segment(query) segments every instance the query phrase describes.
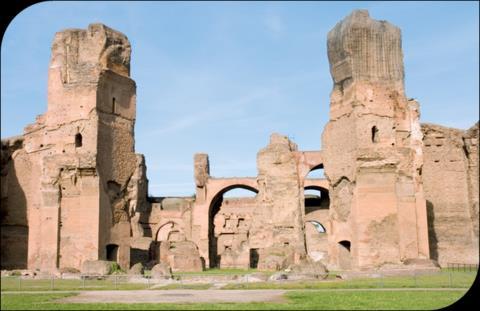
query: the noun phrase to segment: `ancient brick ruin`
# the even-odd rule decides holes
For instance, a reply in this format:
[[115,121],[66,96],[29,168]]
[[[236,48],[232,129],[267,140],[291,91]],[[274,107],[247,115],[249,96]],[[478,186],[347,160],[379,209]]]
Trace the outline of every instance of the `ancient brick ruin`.
[[[328,55],[334,86],[331,94],[330,119],[322,135],[322,150],[301,152],[293,141],[280,134],[272,134],[268,145],[257,153],[258,176],[241,178],[216,178],[211,176],[208,154],[196,154],[193,159],[196,194],[192,197],[149,197],[145,158],[134,151],[134,129],[136,106],[136,84],[130,77],[130,44],[126,36],[101,24],[91,24],[86,30],[70,29],[57,33],[53,41],[49,72],[47,112],[25,127],[23,135],[1,140],[1,269],[25,268],[51,272],[63,268],[81,269],[86,260],[109,260],[118,262],[124,270],[139,262],[148,265],[164,263],[176,271],[199,271],[209,267],[278,270],[295,265],[318,263],[335,270],[361,270],[385,267],[404,267],[414,261],[417,265],[432,266],[430,258],[442,265],[452,262],[478,263],[479,208],[478,163],[478,123],[466,131],[419,122],[419,103],[406,97],[400,29],[387,22],[370,19],[367,11],[354,11],[328,33]],[[248,189],[258,194],[252,198],[223,198],[224,193],[235,188]],[[325,179],[308,178],[309,172],[324,168]],[[318,196],[305,195],[305,189],[318,190]]]

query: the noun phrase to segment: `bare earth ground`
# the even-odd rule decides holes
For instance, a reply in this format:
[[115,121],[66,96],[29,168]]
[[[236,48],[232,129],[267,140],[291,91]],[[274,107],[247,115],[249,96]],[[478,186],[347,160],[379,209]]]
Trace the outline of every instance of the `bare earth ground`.
[[287,291],[283,290],[172,290],[164,291],[140,290],[120,291],[81,291],[79,295],[58,300],[61,303],[141,303],[189,303],[187,302],[204,303],[239,302],[273,302],[282,303],[287,301],[282,295]]
[[[16,291],[2,292],[3,294],[48,293],[54,293],[73,292],[78,293],[78,295],[57,300],[58,303],[210,303],[233,302],[245,303],[252,302],[271,302],[282,303],[287,302],[283,295],[290,290],[211,290],[194,290],[180,289],[178,290],[121,290],[83,291],[48,291],[42,292],[38,291],[28,292],[20,292]],[[426,291],[466,291],[466,289],[450,288],[384,288],[378,289],[316,289],[312,291]],[[310,291],[308,289],[303,291]]]

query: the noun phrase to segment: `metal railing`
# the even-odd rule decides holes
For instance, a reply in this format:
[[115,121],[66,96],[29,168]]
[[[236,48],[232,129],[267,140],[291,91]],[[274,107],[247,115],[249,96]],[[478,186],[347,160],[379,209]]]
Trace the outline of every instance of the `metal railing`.
[[20,291],[55,290],[106,290],[129,289],[145,289],[151,287],[150,277],[126,275],[107,275],[103,276],[97,275],[60,275],[42,275],[41,277],[21,276],[1,276],[1,291],[22,290]]
[[470,271],[478,271],[479,267],[479,265],[477,264],[459,263],[447,263],[447,269],[450,269],[454,271],[465,271],[463,272]]
[[[466,288],[470,287],[475,279],[478,265],[465,265],[455,264],[439,272],[423,273],[419,271],[411,270],[406,274],[396,274],[395,270],[373,272],[352,277],[345,274],[330,273],[326,278],[309,274],[302,274],[298,273],[292,274],[285,273],[287,278],[278,277],[275,281],[269,273],[223,274],[219,273],[211,274],[204,273],[192,274],[175,274],[170,278],[156,279],[149,276],[118,274],[101,276],[97,275],[75,274],[24,276],[1,276],[1,291],[35,291],[66,290],[70,291],[87,290],[179,289],[197,289],[220,288],[230,289],[279,288],[340,288],[400,288],[408,287]],[[399,273],[404,271],[398,270]]]

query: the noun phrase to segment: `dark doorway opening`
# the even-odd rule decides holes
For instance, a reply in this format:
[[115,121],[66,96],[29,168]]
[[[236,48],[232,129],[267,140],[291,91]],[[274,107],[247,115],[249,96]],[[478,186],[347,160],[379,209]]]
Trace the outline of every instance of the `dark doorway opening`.
[[112,114],[115,114],[116,112],[116,99],[114,96],[112,99]]
[[438,260],[438,242],[437,233],[434,226],[435,220],[434,207],[432,202],[428,200],[426,201],[427,213],[427,222],[428,230],[429,248],[430,258],[434,260]]
[[324,210],[329,209],[330,201],[329,194],[328,190],[322,187],[314,186],[308,186],[304,188],[304,199],[305,213],[306,215],[312,212],[319,210]]
[[82,147],[83,142],[82,141],[83,139],[81,134],[79,133],[78,132],[75,136],[75,147]]
[[218,239],[215,235],[214,216],[219,212],[221,205],[223,201],[223,196],[220,196],[212,205],[209,212],[209,268],[218,268],[220,265],[220,257],[217,252],[218,246],[217,248]]
[[351,244],[350,241],[342,241],[338,243],[343,246],[346,250],[348,250],[349,253],[350,251]]
[[378,141],[378,133],[379,131],[377,127],[375,126],[374,125],[371,129],[371,139],[373,143],[377,143]]
[[259,256],[258,249],[250,249],[250,268],[256,269],[258,266]]
[[118,260],[118,245],[114,244],[110,244],[106,246],[107,258],[108,261],[113,261],[117,262]]

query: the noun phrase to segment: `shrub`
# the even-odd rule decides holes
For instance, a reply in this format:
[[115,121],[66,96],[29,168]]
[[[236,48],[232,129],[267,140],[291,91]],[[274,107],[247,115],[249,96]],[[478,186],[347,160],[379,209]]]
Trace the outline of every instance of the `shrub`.
[[110,273],[108,274],[123,274],[126,272],[124,271],[123,271],[117,262],[112,262],[114,263],[111,263]]

